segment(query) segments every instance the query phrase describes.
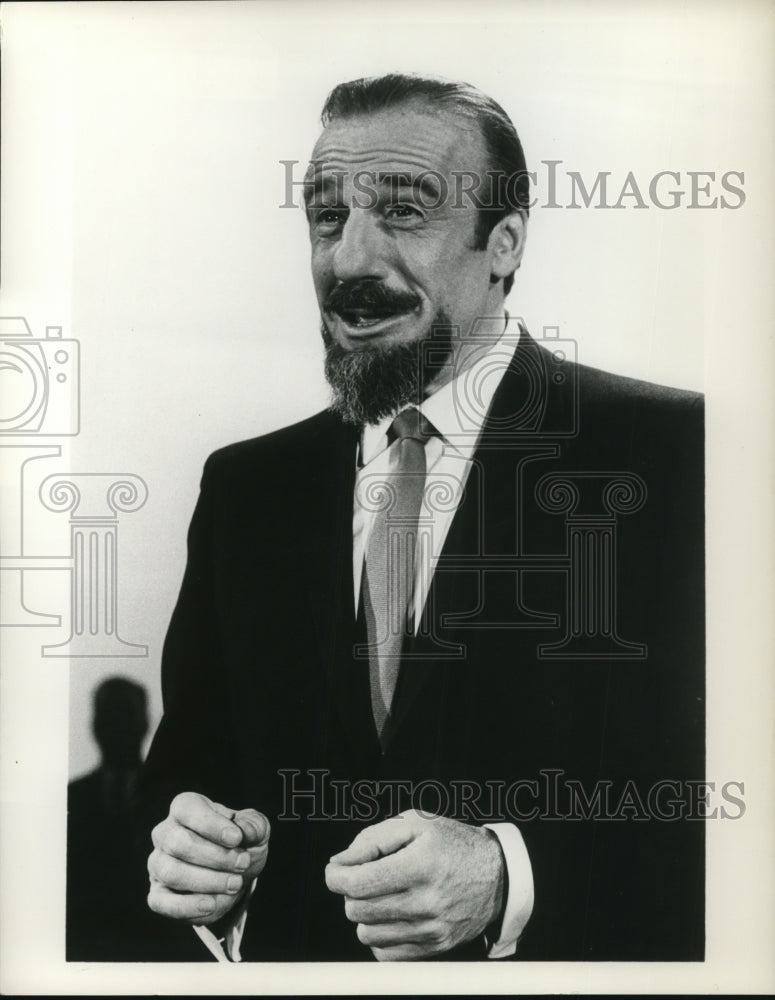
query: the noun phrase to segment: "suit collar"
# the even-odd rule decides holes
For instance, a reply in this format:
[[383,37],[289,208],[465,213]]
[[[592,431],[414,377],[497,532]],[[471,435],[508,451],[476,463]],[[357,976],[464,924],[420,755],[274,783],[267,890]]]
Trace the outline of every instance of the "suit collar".
[[[474,331],[473,337],[481,339],[481,347],[477,349],[473,360],[458,374],[422,401],[417,408],[429,421],[444,444],[458,452],[464,458],[470,458],[475,448],[494,395],[504,374],[509,367],[524,329],[519,320],[512,320],[507,315],[497,318],[498,323],[505,323],[505,328],[493,343],[492,321],[478,333]],[[398,411],[387,416],[375,424],[366,425],[360,434],[359,465],[367,465],[388,446],[387,432]]]

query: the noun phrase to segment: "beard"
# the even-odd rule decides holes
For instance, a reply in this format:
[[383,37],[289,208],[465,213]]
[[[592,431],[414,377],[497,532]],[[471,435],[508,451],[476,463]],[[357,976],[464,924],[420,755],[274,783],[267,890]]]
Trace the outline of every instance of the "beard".
[[[418,405],[424,397],[426,388],[451,357],[454,345],[453,332],[449,319],[443,311],[439,311],[428,328],[418,340],[382,346],[367,346],[346,350],[334,340],[325,322],[322,323],[321,332],[325,348],[325,376],[332,390],[331,409],[340,415],[344,422],[357,426],[376,423],[410,405]],[[424,345],[433,344],[432,352]]]

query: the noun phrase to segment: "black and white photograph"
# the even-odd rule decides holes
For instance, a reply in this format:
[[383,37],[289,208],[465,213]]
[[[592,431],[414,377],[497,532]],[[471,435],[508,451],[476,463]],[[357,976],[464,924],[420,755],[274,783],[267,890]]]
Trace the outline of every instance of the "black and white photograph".
[[0,391],[2,714],[0,990],[20,994],[612,993],[769,993],[775,985],[772,612],[773,356],[773,7],[764,3],[483,3],[205,2],[1,4]]

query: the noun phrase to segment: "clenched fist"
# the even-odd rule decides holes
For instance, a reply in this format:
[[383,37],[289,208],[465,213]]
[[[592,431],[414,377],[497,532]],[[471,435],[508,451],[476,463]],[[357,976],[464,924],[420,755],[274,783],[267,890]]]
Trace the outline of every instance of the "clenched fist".
[[155,913],[192,924],[208,925],[220,920],[231,910],[266,863],[270,831],[269,821],[254,809],[232,810],[197,793],[185,792],[173,799],[168,817],[153,829],[152,836],[154,848],[148,859],[150,882],[148,905]]
[[474,827],[447,818],[422,816],[413,810],[364,829],[346,850],[332,857],[325,873],[327,888],[345,897],[345,915],[356,925],[357,938],[380,960],[420,959],[447,951],[459,944],[474,939],[499,917],[503,900],[504,861],[496,836],[486,829]]

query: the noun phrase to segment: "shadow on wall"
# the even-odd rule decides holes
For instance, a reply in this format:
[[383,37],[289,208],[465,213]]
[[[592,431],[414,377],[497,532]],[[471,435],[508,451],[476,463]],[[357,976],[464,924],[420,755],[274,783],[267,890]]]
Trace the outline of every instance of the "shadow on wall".
[[155,928],[146,901],[148,876],[134,843],[135,791],[141,765],[141,746],[148,729],[146,688],[126,678],[112,677],[100,683],[93,693],[92,733],[100,749],[101,766],[68,786],[66,952],[67,961],[129,961],[147,959],[153,950]]

